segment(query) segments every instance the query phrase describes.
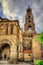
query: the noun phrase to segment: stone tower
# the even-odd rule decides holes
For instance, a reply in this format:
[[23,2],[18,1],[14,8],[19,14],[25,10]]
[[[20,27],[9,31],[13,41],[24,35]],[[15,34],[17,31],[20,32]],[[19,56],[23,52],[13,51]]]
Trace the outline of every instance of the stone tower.
[[35,30],[35,26],[33,20],[34,22],[33,18],[32,9],[29,7],[28,7],[26,12],[25,21],[26,21],[25,24],[25,31],[30,30],[36,31]]
[[23,41],[24,39],[24,61],[26,61],[33,62],[33,58],[32,49],[32,42],[33,36],[35,32],[35,27],[33,17],[32,10],[29,6],[26,11],[25,22],[24,29],[25,27],[24,37]]

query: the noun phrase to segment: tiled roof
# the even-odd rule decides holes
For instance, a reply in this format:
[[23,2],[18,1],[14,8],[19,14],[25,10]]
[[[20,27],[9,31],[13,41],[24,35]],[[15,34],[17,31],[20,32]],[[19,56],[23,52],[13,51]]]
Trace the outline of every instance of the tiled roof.
[[24,50],[24,53],[31,53],[33,51],[31,50]]

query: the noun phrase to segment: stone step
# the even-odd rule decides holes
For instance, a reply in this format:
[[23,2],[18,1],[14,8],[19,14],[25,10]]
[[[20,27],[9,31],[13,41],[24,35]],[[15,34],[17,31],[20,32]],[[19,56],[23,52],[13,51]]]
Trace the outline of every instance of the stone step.
[[10,62],[8,61],[0,61],[0,64],[8,64]]

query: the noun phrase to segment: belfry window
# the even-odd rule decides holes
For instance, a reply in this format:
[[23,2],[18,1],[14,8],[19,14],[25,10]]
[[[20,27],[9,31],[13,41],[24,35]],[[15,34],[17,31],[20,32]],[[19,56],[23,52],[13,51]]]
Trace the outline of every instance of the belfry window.
[[13,34],[13,24],[11,24],[11,34]]
[[27,22],[32,22],[30,20]]
[[27,29],[32,30],[32,27],[30,26],[27,27],[29,28]]
[[30,16],[27,17],[30,19]]

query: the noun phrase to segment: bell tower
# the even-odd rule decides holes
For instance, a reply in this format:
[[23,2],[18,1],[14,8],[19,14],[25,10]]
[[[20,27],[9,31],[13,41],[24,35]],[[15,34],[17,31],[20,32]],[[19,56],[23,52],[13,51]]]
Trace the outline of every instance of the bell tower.
[[25,31],[26,31],[30,30],[35,31],[35,26],[33,17],[32,10],[29,6],[26,11],[25,22]]
[[[23,49],[24,51],[24,61],[28,61],[31,63],[32,62],[33,64],[33,59],[32,46],[32,40],[35,33],[35,26],[33,17],[32,10],[29,6],[26,11],[25,20],[25,24],[24,35],[24,39],[23,37],[24,43]],[[27,55],[26,56],[26,54],[27,54]],[[27,57],[27,58],[26,59],[26,57]],[[29,60],[27,60],[27,59],[28,59]]]

